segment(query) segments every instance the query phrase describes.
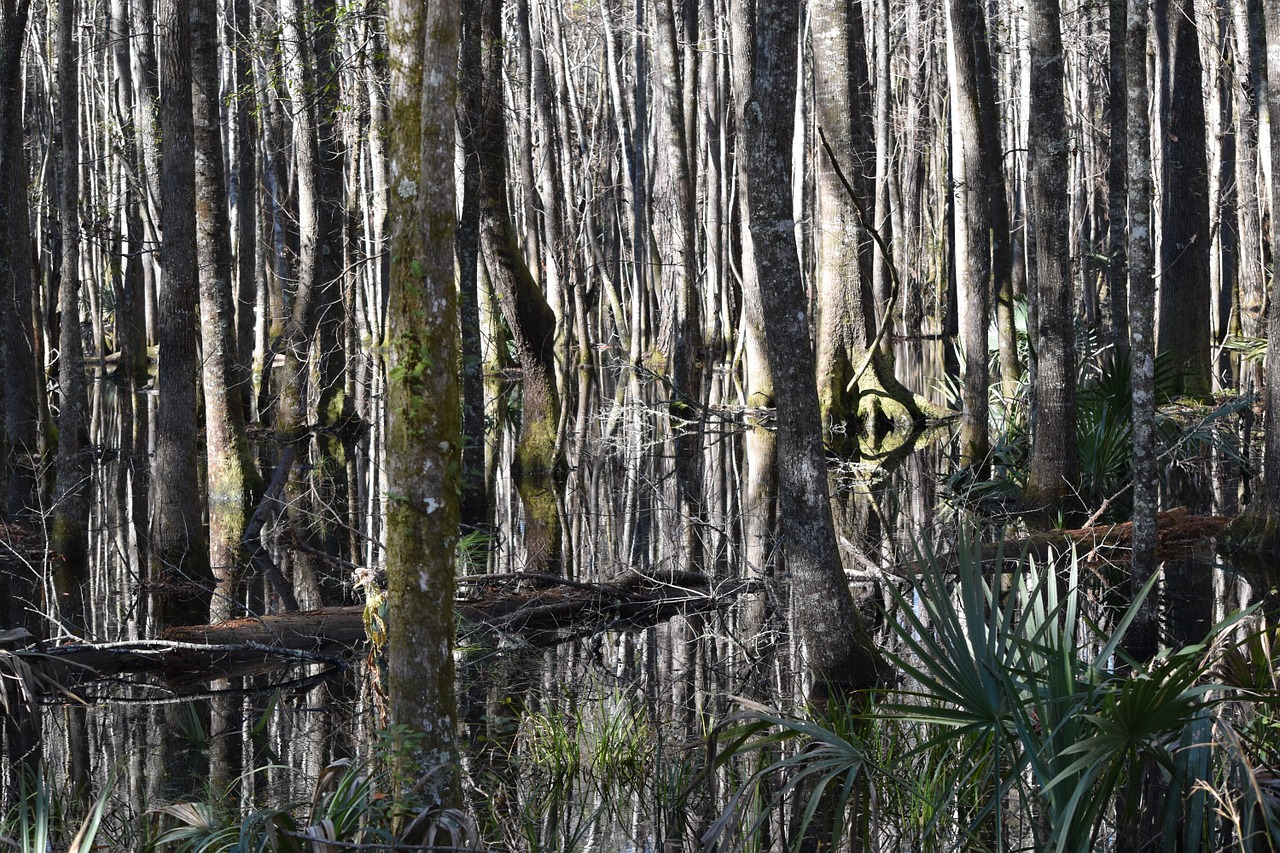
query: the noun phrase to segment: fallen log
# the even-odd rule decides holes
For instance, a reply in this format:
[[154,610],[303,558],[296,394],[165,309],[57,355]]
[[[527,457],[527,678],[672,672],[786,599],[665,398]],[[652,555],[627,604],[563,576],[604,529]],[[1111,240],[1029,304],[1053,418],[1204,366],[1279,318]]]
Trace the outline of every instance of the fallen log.
[[[343,664],[342,657],[363,648],[367,641],[364,606],[347,606],[234,619],[216,624],[170,628],[157,639],[95,644],[77,644],[18,653],[62,684],[73,685],[125,675],[152,674],[161,675],[172,690],[180,691],[211,680],[255,675],[302,663]],[[463,634],[485,633],[543,647],[604,630],[652,626],[679,613],[704,612],[724,606],[755,585],[751,580],[728,580],[713,588],[706,577],[689,573],[647,575],[631,574],[611,583],[591,583],[523,574],[464,578],[461,584],[473,593],[454,602]]]
[[[1130,561],[1132,546],[1132,522],[1076,529],[1038,532],[1024,538],[1006,541],[1001,545],[984,545],[981,552],[984,564],[1021,562],[1029,555],[1040,561],[1047,560],[1051,554],[1062,554],[1072,549],[1087,564],[1095,566],[1107,563],[1126,564]],[[1193,516],[1184,507],[1157,513],[1157,561],[1171,561],[1188,558],[1206,546],[1231,520],[1226,516]],[[925,568],[920,561],[912,561],[889,573],[907,576],[918,574]],[[955,571],[960,557],[954,553],[937,556],[938,563],[944,571]],[[992,566],[997,571],[1003,566]]]

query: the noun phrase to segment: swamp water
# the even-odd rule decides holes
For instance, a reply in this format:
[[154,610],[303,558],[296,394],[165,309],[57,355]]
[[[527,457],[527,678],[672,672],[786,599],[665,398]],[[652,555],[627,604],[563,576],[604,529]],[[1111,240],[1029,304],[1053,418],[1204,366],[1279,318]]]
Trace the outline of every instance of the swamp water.
[[[1026,790],[1006,777],[997,821],[977,797],[1000,777],[1001,761],[963,742],[927,744],[937,729],[913,729],[894,711],[856,722],[836,707],[822,721],[830,743],[807,731],[727,761],[720,750],[744,730],[723,725],[771,719],[762,708],[802,716],[809,686],[787,603],[787,578],[769,531],[769,509],[752,490],[743,440],[754,413],[734,403],[725,377],[719,374],[698,429],[703,449],[696,463],[702,501],[693,517],[677,509],[671,421],[659,382],[638,386],[642,393],[591,394],[595,410],[565,437],[570,472],[560,501],[565,577],[583,589],[635,574],[670,580],[675,607],[645,616],[605,606],[535,632],[488,630],[460,621],[457,658],[467,824],[493,850],[695,850],[709,840],[748,839],[748,849],[783,849],[801,834],[811,791],[788,788],[800,765],[789,766],[757,788],[754,773],[768,763],[859,742],[863,800],[849,831],[868,850],[1028,849],[1044,845],[1046,833],[1017,804]],[[337,809],[336,770],[350,764],[349,778],[372,776],[367,790],[350,794],[357,810],[386,816],[395,758],[412,745],[403,732],[386,731],[374,657],[363,643],[344,656],[327,652],[302,663],[219,679],[123,674],[78,685],[71,697],[46,689],[38,713],[47,790],[68,839],[90,799],[75,787],[77,776],[107,797],[98,849],[148,849],[164,831],[199,820],[231,832],[280,809],[302,835]],[[927,540],[942,552],[955,550],[957,510],[948,485],[949,436],[936,434],[913,449],[899,447],[884,460],[833,468],[837,526],[853,586],[884,647],[919,665],[919,654],[890,623],[933,629],[940,614],[928,606],[928,590],[912,580]],[[311,485],[308,500],[277,510],[262,537],[279,569],[303,592],[304,608],[331,602],[312,573],[341,578],[343,603],[360,604],[352,574],[378,562],[381,451],[376,434],[357,441],[348,460],[344,515],[333,516],[325,473],[299,466]],[[100,378],[94,387],[93,640],[116,643],[148,637],[133,488],[138,470],[121,448],[115,386]],[[1154,592],[1165,642],[1176,647],[1202,641],[1213,625],[1259,598],[1242,575],[1205,551],[1168,563]],[[498,472],[490,483],[494,523],[469,535],[459,556],[460,604],[526,591],[534,581],[522,575],[522,508],[510,478]],[[1123,614],[1128,583],[1124,563],[1081,558],[1077,631],[1081,657],[1100,649]],[[331,561],[323,573],[297,530],[336,525],[351,542],[346,563]],[[491,471],[509,472],[515,437],[511,418],[495,415],[488,451]],[[1037,573],[1024,563],[990,586],[999,611],[1020,579],[1031,584]],[[253,577],[240,605],[248,613],[267,613],[273,594],[263,577]],[[707,580],[694,592],[678,583],[693,559]],[[196,810],[154,810],[182,802],[203,804]],[[1222,505],[1205,487],[1204,513]],[[957,605],[961,628],[976,612]],[[261,448],[265,471],[274,451]],[[900,687],[919,684],[906,672]]]

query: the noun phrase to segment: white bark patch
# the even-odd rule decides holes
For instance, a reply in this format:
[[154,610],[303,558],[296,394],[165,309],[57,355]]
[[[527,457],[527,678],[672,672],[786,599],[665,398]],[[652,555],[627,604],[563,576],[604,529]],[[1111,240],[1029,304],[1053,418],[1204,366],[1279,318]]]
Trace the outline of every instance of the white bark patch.
[[426,497],[423,502],[425,511],[428,514],[432,514],[440,507],[440,503],[431,497]]

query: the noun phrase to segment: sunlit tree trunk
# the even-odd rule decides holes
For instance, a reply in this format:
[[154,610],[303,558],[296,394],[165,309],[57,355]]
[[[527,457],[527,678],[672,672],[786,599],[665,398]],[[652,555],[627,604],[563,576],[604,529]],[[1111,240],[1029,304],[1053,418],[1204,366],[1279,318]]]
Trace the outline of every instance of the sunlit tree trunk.
[[[957,287],[960,299],[960,329],[965,351],[964,394],[960,439],[961,464],[982,472],[987,469],[989,448],[988,399],[989,390],[988,343],[993,285],[996,280],[1008,283],[1008,272],[998,275],[995,266],[995,243],[1002,240],[1006,249],[1002,259],[1007,263],[1008,225],[994,79],[984,11],[979,0],[950,0],[948,21],[954,72],[951,76],[952,112],[952,146],[956,175],[954,190],[956,244],[955,249]],[[1003,222],[997,222],[996,204],[1005,210]]]
[[791,227],[791,161],[797,74],[799,7],[797,0],[764,0],[758,3],[750,88],[739,105],[747,183],[746,190],[748,221],[754,246],[764,322],[767,351],[774,381],[778,434],[778,493],[783,555],[792,578],[792,605],[801,629],[817,697],[873,685],[879,676],[879,655],[857,613],[844,576],[832,520],[808,318],[809,312]]
[[240,570],[246,562],[240,548],[253,493],[261,487],[249,450],[240,391],[232,264],[220,113],[216,19],[216,6],[212,0],[190,0],[192,44],[196,222],[203,357],[202,368],[207,450],[206,457],[210,560],[217,581],[211,617],[216,622],[235,614]]
[[426,789],[415,792],[429,802],[453,804],[458,794],[453,644],[454,547],[458,539],[461,433],[459,389],[455,366],[458,354],[457,300],[454,267],[454,109],[459,28],[459,7],[449,2],[425,5],[408,0],[391,0],[388,21],[391,73],[388,149],[391,190],[389,249],[392,258],[388,332],[388,484],[387,555],[389,609],[388,686],[392,722],[409,726],[425,735],[411,758],[416,774],[432,774]]
[[[871,278],[872,241],[856,207],[874,210],[870,177],[876,173],[867,51],[862,11],[854,0],[811,0],[814,61],[815,112],[817,123],[838,163],[825,151],[816,151],[817,335],[817,376],[822,418],[827,425],[855,424],[862,419],[870,436],[882,432],[886,426],[906,432],[921,414],[911,394],[897,382],[890,362],[875,337],[879,331]],[[850,182],[847,188],[837,175],[837,165]]]
[[1029,5],[1029,32],[1031,55],[1031,110],[1029,118],[1030,211],[1035,243],[1035,284],[1038,312],[1035,334],[1038,353],[1035,387],[1037,416],[1032,426],[1030,472],[1023,498],[1024,508],[1046,520],[1054,518],[1074,493],[1079,478],[1075,428],[1076,357],[1073,326],[1074,304],[1068,235],[1069,203],[1067,184],[1069,142],[1065,125],[1063,57],[1058,0],[1034,0]]
[[[1140,590],[1155,569],[1156,513],[1158,506],[1158,486],[1155,447],[1154,333],[1155,329],[1154,252],[1152,236],[1152,173],[1149,110],[1150,100],[1147,70],[1148,4],[1142,0],[1127,0],[1126,66],[1128,210],[1127,245],[1131,372],[1134,500],[1131,590]],[[1154,598],[1145,602],[1126,642],[1135,653],[1147,657],[1155,652],[1158,641],[1157,613]]]
[[[255,495],[262,485],[249,450],[245,420],[245,401],[236,326],[236,307],[222,138],[216,1],[190,0],[192,50],[196,223],[201,337],[203,344],[202,375],[206,444],[205,460],[210,567],[216,580],[209,621],[215,622],[241,615],[241,579],[249,560],[242,543]],[[239,774],[238,721],[233,696],[219,696],[211,700],[210,762],[212,787],[220,796]]]

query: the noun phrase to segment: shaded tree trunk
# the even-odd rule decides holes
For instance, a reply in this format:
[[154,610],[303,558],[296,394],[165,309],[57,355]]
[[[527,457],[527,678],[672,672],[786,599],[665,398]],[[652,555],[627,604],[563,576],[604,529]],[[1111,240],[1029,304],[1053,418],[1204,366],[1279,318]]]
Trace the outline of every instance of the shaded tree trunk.
[[1074,306],[1068,235],[1069,201],[1067,190],[1068,144],[1064,112],[1064,61],[1058,0],[1034,0],[1029,5],[1031,108],[1029,119],[1030,213],[1034,231],[1035,263],[1037,371],[1035,381],[1036,416],[1033,423],[1030,472],[1023,498],[1024,508],[1046,520],[1055,517],[1075,492],[1079,476],[1075,428],[1076,357],[1073,326]]
[[1210,305],[1212,236],[1210,232],[1209,183],[1206,147],[1207,130],[1195,0],[1182,0],[1172,9],[1168,0],[1155,3],[1158,26],[1165,39],[1171,26],[1175,33],[1172,49],[1165,51],[1171,82],[1168,101],[1159,105],[1162,112],[1162,189],[1157,353],[1168,353],[1181,372],[1174,384],[1176,392],[1205,399],[1211,392]]
[[[525,515],[525,542],[529,571],[555,571],[560,562],[561,528],[557,498],[564,477],[557,442],[560,402],[555,380],[555,317],[517,244],[507,199],[505,141],[506,131],[505,108],[502,92],[502,34],[500,0],[465,0],[463,15],[480,21],[484,68],[480,78],[462,80],[464,86],[480,85],[481,114],[473,124],[480,169],[480,231],[482,250],[497,300],[513,340],[521,371],[521,427],[512,471]],[[477,102],[475,94],[464,92],[464,105]]]
[[150,587],[156,628],[207,622],[212,584],[200,489],[194,486],[192,474],[199,466],[196,393],[200,365],[197,357],[198,303],[190,25],[187,6],[177,0],[163,0],[157,14],[161,71],[160,123],[162,136],[161,223],[161,263],[165,286],[161,288],[158,326],[160,354],[157,383],[159,395],[153,475],[150,548]]

